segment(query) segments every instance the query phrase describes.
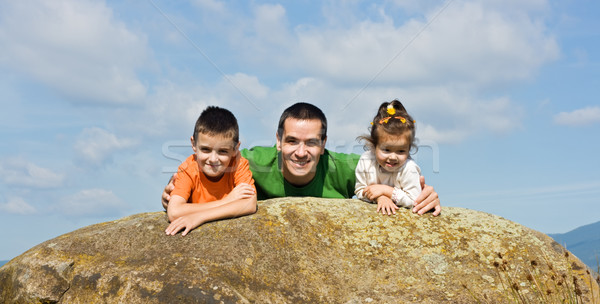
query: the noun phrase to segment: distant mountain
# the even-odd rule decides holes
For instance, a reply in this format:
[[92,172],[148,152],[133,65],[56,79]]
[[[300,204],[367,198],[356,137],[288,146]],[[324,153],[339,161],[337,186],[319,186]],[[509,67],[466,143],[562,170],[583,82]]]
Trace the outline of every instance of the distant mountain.
[[0,267],[7,263],[9,261],[7,260],[4,260],[0,261]]
[[548,235],[565,247],[593,270],[598,272],[600,265],[600,221],[595,223],[579,227],[569,232],[561,234],[550,234]]

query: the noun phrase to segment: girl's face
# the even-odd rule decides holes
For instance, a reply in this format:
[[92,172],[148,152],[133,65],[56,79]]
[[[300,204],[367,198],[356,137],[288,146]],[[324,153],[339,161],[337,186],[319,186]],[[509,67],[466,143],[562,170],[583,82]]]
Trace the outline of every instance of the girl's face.
[[378,144],[375,148],[375,155],[377,163],[387,172],[396,172],[403,166],[409,157],[410,144],[409,140],[411,131],[407,131],[399,135],[391,135],[381,131]]

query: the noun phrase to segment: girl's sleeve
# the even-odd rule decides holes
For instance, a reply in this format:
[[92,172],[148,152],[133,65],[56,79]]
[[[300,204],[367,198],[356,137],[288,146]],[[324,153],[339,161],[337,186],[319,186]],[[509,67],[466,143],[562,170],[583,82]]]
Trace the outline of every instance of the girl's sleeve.
[[368,170],[367,166],[368,160],[361,156],[358,162],[357,166],[355,170],[356,181],[355,186],[355,193],[357,198],[365,201],[370,202],[369,200],[364,197],[363,192],[367,185],[368,186],[367,182]]
[[416,162],[409,160],[406,164],[404,169],[398,174],[394,187],[394,189],[391,200],[398,206],[403,207],[412,207],[416,198],[417,198],[421,191],[420,179],[421,171]]

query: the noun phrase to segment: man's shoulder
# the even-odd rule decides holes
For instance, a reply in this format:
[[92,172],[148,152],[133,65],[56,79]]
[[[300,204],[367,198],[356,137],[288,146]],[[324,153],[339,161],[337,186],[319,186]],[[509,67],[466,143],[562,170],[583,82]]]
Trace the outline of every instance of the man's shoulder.
[[361,155],[353,153],[350,153],[336,152],[326,149],[324,154],[329,156],[330,159],[334,161],[338,161],[343,160],[341,161],[350,160],[355,160],[356,162],[360,159]]
[[240,150],[241,156],[248,160],[252,164],[259,164],[272,163],[277,157],[277,150],[275,146],[268,147],[264,146],[254,146],[256,147],[242,149]]
[[337,170],[341,170],[345,168],[351,171],[354,171],[360,158],[360,155],[353,153],[347,153],[337,152],[331,151],[326,149],[324,155],[328,159],[330,166],[333,166]]
[[240,152],[242,156],[246,158],[251,157],[255,155],[272,155],[277,153],[277,150],[275,146],[256,146],[254,147],[241,149]]

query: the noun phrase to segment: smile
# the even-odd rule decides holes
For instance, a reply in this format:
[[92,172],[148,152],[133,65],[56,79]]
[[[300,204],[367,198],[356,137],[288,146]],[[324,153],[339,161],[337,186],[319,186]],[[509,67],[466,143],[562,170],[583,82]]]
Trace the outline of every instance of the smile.
[[298,166],[302,166],[300,167],[307,165],[308,161],[309,162],[308,160],[304,161],[290,160],[292,163]]

